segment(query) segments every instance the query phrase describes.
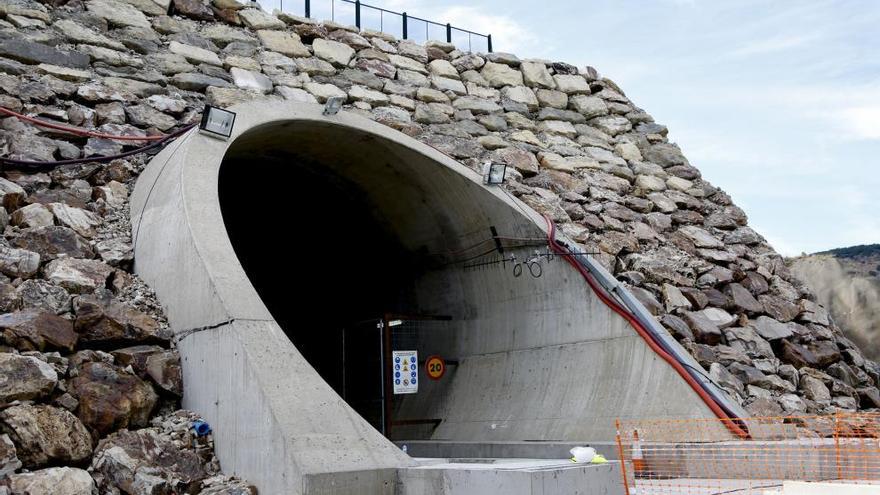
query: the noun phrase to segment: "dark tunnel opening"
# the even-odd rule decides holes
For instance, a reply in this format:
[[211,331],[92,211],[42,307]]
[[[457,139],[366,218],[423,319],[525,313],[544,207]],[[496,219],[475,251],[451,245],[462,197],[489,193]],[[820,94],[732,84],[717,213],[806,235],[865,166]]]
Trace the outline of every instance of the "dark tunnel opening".
[[[235,157],[224,162],[219,176],[219,196],[225,226],[237,256],[249,278],[267,308],[288,337],[323,379],[360,414],[378,429],[382,429],[381,331],[376,325],[384,313],[405,313],[410,307],[411,290],[419,270],[413,256],[403,248],[370,200],[357,186],[336,174],[325,165],[287,154],[270,157]],[[259,208],[242,208],[242,192],[259,188],[261,199]],[[256,180],[272,176],[272,180]]]

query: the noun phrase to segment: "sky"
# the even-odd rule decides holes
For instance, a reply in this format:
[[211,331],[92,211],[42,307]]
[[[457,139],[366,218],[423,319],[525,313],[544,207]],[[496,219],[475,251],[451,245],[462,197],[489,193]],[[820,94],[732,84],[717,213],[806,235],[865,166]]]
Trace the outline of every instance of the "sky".
[[[595,68],[619,84],[633,102],[670,129],[669,136],[710,183],[727,191],[749,216],[750,224],[780,252],[789,256],[860,244],[880,243],[880,48],[880,0],[827,1],[789,0],[481,0],[366,0],[370,4],[482,33],[492,33],[494,50]],[[312,0],[313,17],[320,17],[330,0]],[[336,14],[343,23],[347,8],[337,0]],[[385,31],[394,32],[393,20],[383,17]]]

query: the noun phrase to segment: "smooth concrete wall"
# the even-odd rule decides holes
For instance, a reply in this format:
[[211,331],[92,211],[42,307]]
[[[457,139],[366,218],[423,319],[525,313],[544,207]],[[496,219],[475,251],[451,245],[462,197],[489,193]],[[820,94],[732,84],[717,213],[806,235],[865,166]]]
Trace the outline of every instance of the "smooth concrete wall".
[[[138,181],[131,201],[137,272],[158,292],[178,339],[183,361],[185,388],[184,406],[200,412],[214,425],[219,457],[226,471],[248,478],[268,494],[313,492],[315,484],[346,478],[369,494],[386,492],[393,468],[410,466],[412,461],[355,413],[313,370],[276,324],[245,275],[226,233],[218,199],[218,174],[225,157],[248,156],[281,162],[292,155],[325,166],[363,188],[371,207],[406,248],[431,252],[456,251],[486,238],[491,224],[503,235],[541,239],[545,229],[542,217],[497,187],[484,187],[478,174],[432,148],[391,129],[348,112],[323,117],[319,105],[255,101],[232,108],[238,114],[233,137],[226,142],[192,132],[156,156]],[[480,440],[610,440],[615,417],[711,417],[711,412],[671,368],[655,356],[627,324],[598,301],[575,271],[560,261],[545,265],[542,278],[516,277],[502,270],[471,271],[454,265],[431,270],[417,281],[414,296],[419,310],[453,315],[454,324],[446,334],[423,338],[420,344],[462,361],[447,380],[425,387],[399,403],[397,419],[436,417],[444,419],[433,438]],[[262,180],[272,180],[271,170],[254,168]],[[347,477],[333,478],[335,472],[351,472]]]
[[616,462],[601,464],[565,464],[564,460],[554,466],[532,461],[491,464],[477,464],[455,463],[404,469],[400,470],[401,486],[400,495],[493,495],[497,494],[514,495],[626,495],[620,472],[620,464]]

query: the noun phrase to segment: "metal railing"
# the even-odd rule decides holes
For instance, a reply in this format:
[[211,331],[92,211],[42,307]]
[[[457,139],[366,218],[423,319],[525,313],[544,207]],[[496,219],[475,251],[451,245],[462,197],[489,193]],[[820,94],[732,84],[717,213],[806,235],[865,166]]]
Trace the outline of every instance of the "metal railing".
[[483,34],[452,26],[448,23],[444,24],[410,15],[406,12],[397,12],[363,3],[358,0],[280,0],[264,0],[261,4],[275,8],[281,11],[316,19],[327,19],[345,24],[352,24],[360,29],[371,29],[393,35],[403,39],[424,42],[430,40],[444,40],[462,50],[491,53],[493,51],[491,34]]

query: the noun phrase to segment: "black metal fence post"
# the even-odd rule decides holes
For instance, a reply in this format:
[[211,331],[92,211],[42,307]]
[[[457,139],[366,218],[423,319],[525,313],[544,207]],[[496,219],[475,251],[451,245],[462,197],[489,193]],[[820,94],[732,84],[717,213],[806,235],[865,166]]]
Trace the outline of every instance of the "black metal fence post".
[[361,28],[361,7],[360,0],[355,0],[355,23],[356,27]]
[[447,43],[451,43],[452,39],[452,31],[451,24],[447,23],[446,26],[446,39]]
[[407,19],[408,17],[406,12],[402,12],[402,37],[404,40],[408,39],[408,34]]
[[310,18],[311,17],[310,0],[305,0],[305,16],[306,18]]
[[488,52],[491,53],[493,52],[492,45],[492,37],[490,33],[488,36],[487,34]]

